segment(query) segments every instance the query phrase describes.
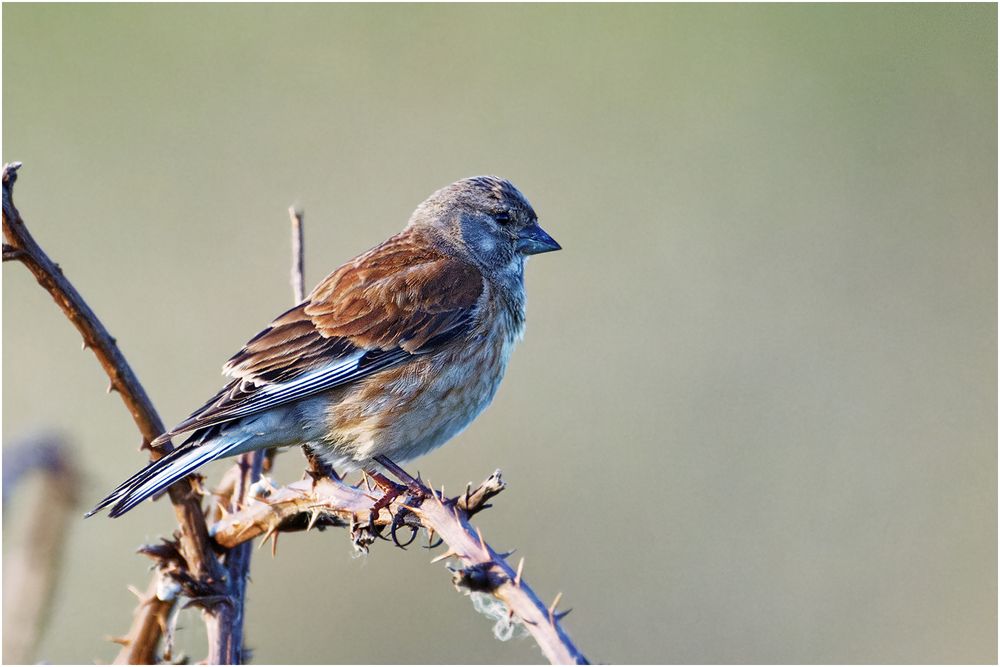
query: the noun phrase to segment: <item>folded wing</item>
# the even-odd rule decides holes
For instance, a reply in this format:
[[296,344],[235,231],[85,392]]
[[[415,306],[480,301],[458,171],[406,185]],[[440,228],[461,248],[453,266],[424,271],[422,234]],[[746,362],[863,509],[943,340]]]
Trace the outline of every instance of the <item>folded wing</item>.
[[479,270],[448,255],[408,230],[339,268],[318,285],[305,302],[282,314],[227,362],[223,372],[233,380],[192,416],[153,442],[157,445],[180,433],[201,430],[354,382],[421,354],[429,353],[468,331],[484,286]]

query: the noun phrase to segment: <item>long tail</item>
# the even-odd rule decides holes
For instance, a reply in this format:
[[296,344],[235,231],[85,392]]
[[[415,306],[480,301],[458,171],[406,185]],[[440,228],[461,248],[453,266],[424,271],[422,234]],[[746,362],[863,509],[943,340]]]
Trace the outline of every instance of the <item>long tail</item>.
[[121,484],[89,512],[85,516],[89,517],[108,506],[114,504],[108,515],[113,518],[124,514],[146,499],[157,494],[199,467],[211,461],[233,454],[247,439],[229,440],[220,438],[206,442],[186,444],[136,473]]

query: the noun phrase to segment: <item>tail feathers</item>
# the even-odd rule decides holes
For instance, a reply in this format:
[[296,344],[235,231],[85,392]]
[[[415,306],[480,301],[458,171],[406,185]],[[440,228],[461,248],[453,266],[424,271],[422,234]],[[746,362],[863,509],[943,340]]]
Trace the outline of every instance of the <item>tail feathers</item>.
[[217,441],[204,444],[183,446],[144,468],[122,483],[85,516],[90,516],[110,505],[114,504],[108,515],[113,518],[124,514],[146,499],[164,490],[199,467],[213,460],[227,456],[244,441]]
[[[84,515],[86,519],[113,503],[122,496],[124,492],[143,475],[160,461],[150,463],[147,467],[140,470],[123,482],[107,496],[96,506]],[[169,455],[159,460],[161,461],[169,457]]]

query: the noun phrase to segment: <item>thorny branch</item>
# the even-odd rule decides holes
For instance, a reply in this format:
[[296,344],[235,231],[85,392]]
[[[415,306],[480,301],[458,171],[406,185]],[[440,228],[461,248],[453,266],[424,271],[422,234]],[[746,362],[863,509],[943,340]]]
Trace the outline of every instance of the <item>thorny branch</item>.
[[[498,553],[485,542],[480,531],[469,523],[469,518],[489,506],[488,501],[502,491],[505,486],[499,470],[474,489],[469,486],[464,494],[449,498],[442,493],[427,491],[427,498],[400,496],[374,518],[374,533],[368,523],[369,513],[382,492],[378,487],[354,487],[335,477],[308,478],[279,489],[270,489],[266,496],[251,500],[243,510],[223,517],[210,528],[214,538],[223,547],[231,548],[261,535],[274,540],[271,548],[276,548],[278,533],[327,525],[348,526],[356,548],[365,551],[386,526],[394,542],[406,548],[421,528],[427,530],[429,542],[436,535],[447,544],[448,550],[432,562],[453,559],[461,564],[452,577],[456,587],[465,592],[490,594],[507,606],[507,623],[520,623],[536,640],[547,659],[554,664],[583,664],[587,661],[562,628],[560,621],[567,612],[556,611],[559,598],[549,607],[545,606],[523,578],[523,559],[515,570],[506,560],[507,554]],[[414,532],[402,543],[397,532],[405,527]]]
[[[4,164],[2,172],[2,212],[3,232],[6,243],[3,249],[4,260],[15,259],[25,265],[44,289],[49,293],[83,337],[83,346],[92,350],[110,379],[109,389],[118,392],[142,435],[144,447],[166,430],[144,389],[112,337],[75,288],[64,275],[60,267],[51,260],[30,234],[12,199],[12,191],[21,162]],[[207,586],[213,586],[222,580],[223,573],[209,541],[199,495],[189,478],[170,486],[169,492],[180,526],[181,551],[189,571]],[[136,662],[150,650],[130,640],[118,655],[117,661]],[[169,452],[169,447],[151,450],[150,457],[155,460]],[[143,631],[142,637],[153,637],[155,633]],[[206,615],[211,616],[213,611],[206,608]]]
[[[154,664],[158,663],[157,650],[161,637],[167,633],[169,620],[175,609],[177,596],[168,594],[170,581],[158,570],[154,575],[145,594],[132,588],[139,601],[128,633],[121,637],[110,637],[111,641],[119,644],[123,647],[113,664]],[[163,656],[164,661],[171,661],[169,641]]]
[[[244,664],[244,612],[247,582],[253,546],[248,542],[224,551],[223,562],[226,572],[225,604],[223,612],[207,620],[209,636],[216,639],[210,643],[207,663],[212,664]],[[241,455],[233,467],[235,482],[231,497],[220,501],[229,504],[232,509],[242,507],[250,487],[260,476],[265,456],[262,450]]]

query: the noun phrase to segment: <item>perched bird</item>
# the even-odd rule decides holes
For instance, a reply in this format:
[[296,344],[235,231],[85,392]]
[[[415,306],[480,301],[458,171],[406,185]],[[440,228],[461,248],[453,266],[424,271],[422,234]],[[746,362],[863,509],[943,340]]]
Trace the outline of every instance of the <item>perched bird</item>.
[[525,317],[524,265],[528,256],[561,248],[540,226],[530,204],[511,182],[491,175],[462,179],[436,192],[417,207],[403,231],[333,271],[301,303],[278,317],[225,364],[224,373],[232,380],[199,410],[151,444],[158,447],[179,434],[189,434],[178,448],[130,477],[98,504],[90,515],[113,503],[109,516],[118,517],[209,461],[258,449],[303,444],[338,470],[369,469],[375,456],[402,463],[433,450],[464,429],[494,398],[514,345],[523,336]]

